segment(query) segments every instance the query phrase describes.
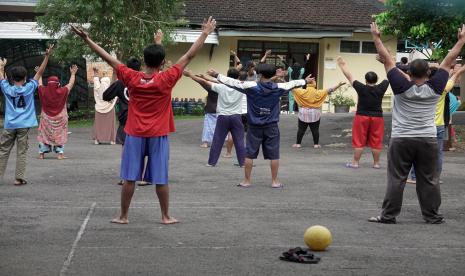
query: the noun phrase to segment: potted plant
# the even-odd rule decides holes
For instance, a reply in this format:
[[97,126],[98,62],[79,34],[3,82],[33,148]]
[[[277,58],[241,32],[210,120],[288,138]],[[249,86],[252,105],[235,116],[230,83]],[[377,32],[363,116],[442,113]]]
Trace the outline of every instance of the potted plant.
[[333,104],[335,108],[335,113],[348,113],[350,109],[350,107],[355,106],[355,102],[352,97],[345,96],[344,93],[348,89],[346,88],[344,89],[340,89],[333,93],[333,94],[330,98],[330,100]]

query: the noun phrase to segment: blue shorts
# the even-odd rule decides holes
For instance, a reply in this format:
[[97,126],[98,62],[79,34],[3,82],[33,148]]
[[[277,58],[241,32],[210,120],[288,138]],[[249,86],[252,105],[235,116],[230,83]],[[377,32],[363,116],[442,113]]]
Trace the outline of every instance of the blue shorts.
[[280,134],[279,129],[277,124],[270,124],[272,125],[258,126],[249,125],[248,131],[246,137],[246,158],[251,159],[257,159],[261,145],[264,159],[271,160],[276,160],[280,159],[279,149],[280,147]]
[[145,163],[144,161],[146,156],[148,157],[145,173],[143,180],[153,184],[162,185],[168,184],[169,154],[169,141],[168,136],[152,137],[150,138],[138,137],[127,135],[124,146],[121,167],[121,171],[120,175],[121,179],[128,181],[141,181]]

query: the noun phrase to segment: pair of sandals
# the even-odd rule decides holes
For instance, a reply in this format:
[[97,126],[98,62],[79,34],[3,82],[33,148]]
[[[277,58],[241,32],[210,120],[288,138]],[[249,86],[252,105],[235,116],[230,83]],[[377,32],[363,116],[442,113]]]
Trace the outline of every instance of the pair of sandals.
[[300,263],[309,264],[318,264],[321,259],[322,258],[316,256],[308,250],[305,250],[300,247],[296,247],[296,248],[289,249],[288,251],[282,253],[282,256],[279,257],[279,259],[284,261]]

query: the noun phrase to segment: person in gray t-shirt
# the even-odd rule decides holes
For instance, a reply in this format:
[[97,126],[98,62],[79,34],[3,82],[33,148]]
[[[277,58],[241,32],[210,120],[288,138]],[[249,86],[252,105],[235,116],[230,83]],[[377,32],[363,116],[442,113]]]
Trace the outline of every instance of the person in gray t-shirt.
[[465,43],[465,25],[460,29],[456,45],[451,49],[434,76],[429,79],[429,64],[424,60],[418,59],[411,62],[409,70],[411,81],[397,68],[390,54],[381,41],[381,37],[376,23],[372,23],[371,29],[376,48],[380,57],[384,62],[388,78],[395,97],[392,115],[392,133],[388,153],[388,178],[387,189],[380,216],[370,218],[368,221],[382,223],[396,223],[396,217],[400,214],[402,203],[403,191],[411,166],[415,166],[417,177],[417,193],[423,217],[427,223],[436,224],[444,222],[443,216],[438,212],[441,201],[437,164],[438,156],[435,120],[435,110],[437,102],[448,81],[448,70],[457,57]]

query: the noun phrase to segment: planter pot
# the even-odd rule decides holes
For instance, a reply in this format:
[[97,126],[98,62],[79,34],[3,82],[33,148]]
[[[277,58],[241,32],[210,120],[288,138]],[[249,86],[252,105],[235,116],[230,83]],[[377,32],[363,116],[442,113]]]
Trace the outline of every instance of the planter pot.
[[350,106],[335,106],[335,113],[348,113],[350,109]]

